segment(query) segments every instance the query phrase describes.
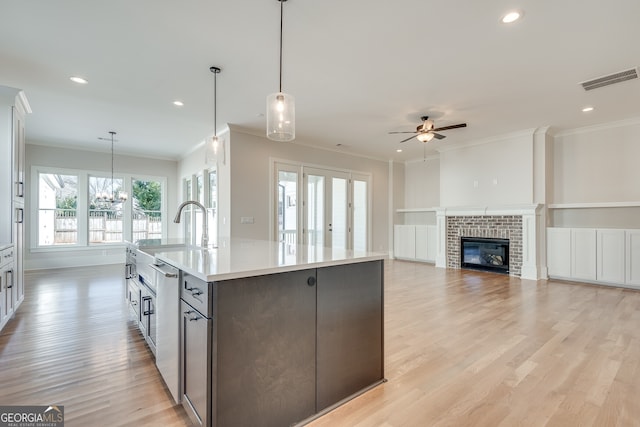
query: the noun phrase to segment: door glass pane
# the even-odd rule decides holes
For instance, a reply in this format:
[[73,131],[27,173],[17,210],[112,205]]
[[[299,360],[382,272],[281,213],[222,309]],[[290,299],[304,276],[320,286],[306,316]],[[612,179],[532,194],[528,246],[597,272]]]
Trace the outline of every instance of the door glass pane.
[[208,217],[209,238],[209,242],[215,246],[217,246],[217,222],[218,218],[217,205],[218,201],[217,194],[217,171],[215,168],[210,170],[208,175],[209,177],[209,197],[207,209]]
[[332,214],[331,223],[331,247],[338,249],[347,249],[347,243],[347,180],[343,178],[332,177],[332,205],[331,210]]
[[[200,245],[201,243],[203,228],[203,214],[201,209],[194,206],[192,209],[194,213],[195,221],[195,241],[191,243],[196,245]],[[196,200],[203,204],[204,204],[204,179],[203,174],[196,175],[196,195]]]
[[162,203],[162,186],[160,182],[154,181],[139,180],[134,178],[132,181],[132,216],[133,238],[134,241],[142,239],[160,239],[162,236],[162,213],[161,209]]
[[297,180],[298,175],[296,172],[284,171],[279,171],[278,174],[278,237],[279,241],[294,245],[296,244],[297,224]]
[[[187,205],[183,210],[182,217],[182,221],[184,224],[184,231],[185,241],[188,245],[192,243],[192,224],[191,217],[192,205]],[[192,190],[192,183],[191,179],[184,179],[184,201],[192,200],[193,193]]]
[[38,184],[38,244],[41,246],[56,245],[77,244],[78,238],[77,205],[78,191],[78,177],[73,175],[65,175],[49,173],[40,173]]
[[112,180],[110,177],[89,176],[89,210],[88,214],[89,240],[89,244],[106,243],[114,243],[123,241],[123,217],[124,201],[119,200],[119,193],[122,189],[123,184],[123,180],[117,178]]
[[307,244],[312,245],[324,246],[324,176],[308,175],[307,192],[307,199],[308,203],[307,210]]
[[353,250],[366,251],[367,247],[367,181],[354,180],[353,197]]
[[297,215],[298,211],[297,201],[298,197],[297,185],[298,181],[298,173],[293,171],[278,170],[278,191],[277,212],[279,251],[280,261],[282,264],[289,263],[295,260],[298,228],[298,219]]

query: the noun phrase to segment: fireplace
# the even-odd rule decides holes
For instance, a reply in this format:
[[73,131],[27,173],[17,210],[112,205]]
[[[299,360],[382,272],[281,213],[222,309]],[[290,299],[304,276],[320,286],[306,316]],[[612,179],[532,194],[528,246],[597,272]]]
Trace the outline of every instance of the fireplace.
[[461,260],[461,268],[495,272],[509,274],[509,239],[469,237],[461,237],[461,244],[460,248]]

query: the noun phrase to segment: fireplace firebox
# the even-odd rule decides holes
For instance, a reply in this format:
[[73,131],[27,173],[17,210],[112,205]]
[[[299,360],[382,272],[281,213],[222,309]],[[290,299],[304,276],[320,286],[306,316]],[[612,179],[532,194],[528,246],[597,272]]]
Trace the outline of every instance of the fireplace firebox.
[[490,238],[461,237],[461,268],[502,273],[509,274],[509,240]]

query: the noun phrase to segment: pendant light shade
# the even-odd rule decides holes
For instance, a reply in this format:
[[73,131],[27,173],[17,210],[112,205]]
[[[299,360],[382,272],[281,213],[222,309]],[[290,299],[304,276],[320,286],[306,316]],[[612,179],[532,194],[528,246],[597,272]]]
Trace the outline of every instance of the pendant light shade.
[[279,85],[279,92],[268,95],[267,100],[267,122],[266,137],[272,140],[283,142],[291,141],[295,139],[295,100],[293,96],[282,92],[282,51],[283,29],[283,3],[288,0],[276,0],[280,2],[280,42],[279,46],[280,50]]
[[282,92],[278,92],[269,95],[267,98],[267,136],[270,140],[285,142],[295,140],[295,100],[293,96]]
[[214,134],[207,143],[205,163],[210,164],[215,164],[220,157],[219,154],[223,148],[224,140],[217,135],[217,75],[221,72],[221,68],[211,65],[210,70],[214,75],[213,98],[213,118]]

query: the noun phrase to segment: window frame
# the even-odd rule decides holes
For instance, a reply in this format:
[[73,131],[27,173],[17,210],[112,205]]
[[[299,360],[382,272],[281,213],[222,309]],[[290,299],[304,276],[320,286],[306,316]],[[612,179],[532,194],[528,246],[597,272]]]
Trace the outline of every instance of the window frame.
[[[107,172],[102,171],[42,166],[33,165],[31,169],[31,194],[30,224],[34,224],[30,228],[30,252],[66,251],[73,250],[91,250],[124,246],[127,241],[132,241],[133,220],[132,215],[132,196],[131,192],[133,180],[156,181],[160,183],[162,191],[161,206],[161,217],[167,219],[162,221],[162,239],[166,238],[168,233],[168,219],[167,212],[168,188],[166,176],[157,176],[134,173],[114,172],[113,179],[123,179],[123,189],[129,193],[129,198],[125,204],[123,212],[123,242],[89,243],[89,178],[93,176],[104,177]],[[78,190],[76,210],[78,225],[78,234],[77,243],[61,245],[39,245],[39,177],[40,173],[47,174],[74,175],[78,177]]]

